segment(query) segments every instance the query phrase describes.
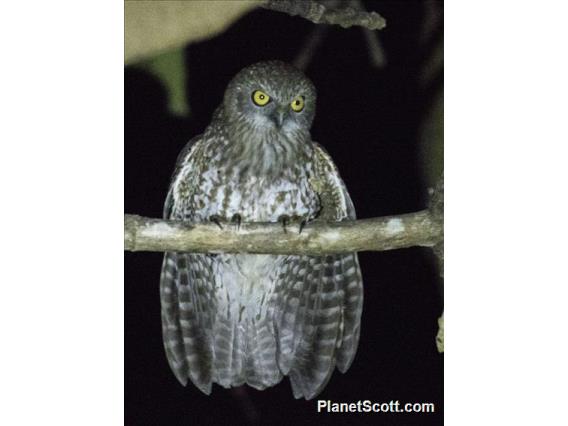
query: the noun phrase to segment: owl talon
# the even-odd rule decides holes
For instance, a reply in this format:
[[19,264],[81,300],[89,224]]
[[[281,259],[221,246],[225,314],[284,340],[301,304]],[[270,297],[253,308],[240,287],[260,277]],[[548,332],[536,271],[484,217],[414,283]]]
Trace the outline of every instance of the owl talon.
[[301,234],[304,228],[307,223],[307,219],[295,215],[291,217],[287,215],[280,215],[277,220],[282,224],[284,233],[287,233],[287,229],[291,222],[296,223],[297,223],[299,229],[298,234]]
[[282,224],[283,229],[284,233],[287,233],[287,227],[290,221],[290,217],[287,215],[280,215],[277,220]]
[[242,219],[240,214],[234,214],[231,219],[231,223],[235,224],[237,232],[238,231],[239,231]]
[[219,215],[213,215],[209,217],[209,220],[214,223],[222,230],[224,229],[221,223],[222,219]]
[[303,230],[307,223],[307,221],[306,219],[302,219],[300,222],[299,226],[299,230],[298,234],[301,234]]

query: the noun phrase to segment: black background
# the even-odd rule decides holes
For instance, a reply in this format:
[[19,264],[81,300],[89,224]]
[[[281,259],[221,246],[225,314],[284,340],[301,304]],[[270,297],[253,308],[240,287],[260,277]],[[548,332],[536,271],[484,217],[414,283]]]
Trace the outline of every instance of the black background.
[[[260,392],[248,387],[237,390],[227,390],[214,384],[212,396],[205,396],[191,384],[183,388],[170,371],[164,353],[161,338],[159,279],[162,254],[125,252],[125,421],[131,425],[246,424],[256,421],[260,424],[334,424],[441,425],[443,409],[443,356],[436,352],[437,318],[442,312],[442,292],[434,261],[427,249],[414,248],[380,253],[360,252],[365,291],[361,338],[357,355],[346,375],[335,371],[328,385],[317,398],[341,402],[371,401],[432,402],[436,404],[436,414],[317,414],[317,401],[294,400],[287,377],[276,387]],[[411,212],[426,207],[426,189],[419,160],[419,126],[432,100],[433,90],[424,90],[419,82],[422,64],[433,46],[420,40],[426,9],[422,2],[365,2],[368,10],[376,10],[388,19],[388,27],[380,33],[389,64],[379,71],[371,66],[362,30],[357,28],[345,29],[331,27],[306,71],[318,89],[318,107],[311,135],[330,152],[348,187],[360,218]],[[185,51],[188,72],[187,95],[191,110],[191,118],[179,118],[168,113],[166,91],[154,76],[134,66],[125,68],[125,211],[159,218],[177,155],[187,141],[205,128],[213,111],[220,102],[227,82],[243,67],[264,59],[294,60],[314,25],[303,19],[265,10],[258,10],[245,16],[223,34],[211,40],[189,46]]]

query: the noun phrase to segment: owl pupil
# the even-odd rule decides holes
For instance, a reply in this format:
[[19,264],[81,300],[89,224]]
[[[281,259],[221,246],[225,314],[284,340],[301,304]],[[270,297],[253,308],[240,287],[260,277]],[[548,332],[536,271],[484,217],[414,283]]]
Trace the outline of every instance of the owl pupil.
[[259,95],[259,99],[262,100],[264,99],[264,95]]

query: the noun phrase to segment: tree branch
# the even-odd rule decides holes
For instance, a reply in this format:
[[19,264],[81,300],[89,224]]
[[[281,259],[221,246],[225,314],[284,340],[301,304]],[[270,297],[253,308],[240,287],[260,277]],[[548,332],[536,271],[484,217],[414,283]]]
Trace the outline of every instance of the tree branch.
[[225,224],[221,230],[215,223],[202,223],[190,224],[186,222],[155,219],[132,215],[125,215],[125,251],[174,251],[215,253],[219,252],[269,254],[306,254],[317,255],[346,252],[367,251],[382,251],[417,246],[434,247],[440,240],[443,228],[433,219],[428,209],[414,213],[353,221],[326,223],[316,221],[305,226],[300,234],[298,224],[288,224],[286,233],[280,223],[242,223],[237,231],[235,225]]
[[[430,190],[430,202],[429,209],[433,220],[441,227],[442,231],[440,240],[432,247],[434,254],[437,257],[439,273],[442,280],[444,276],[444,249],[443,228],[444,206],[444,179],[442,174],[435,187]],[[438,332],[436,336],[436,345],[439,353],[444,353],[444,315],[442,314],[438,321]]]
[[373,30],[379,30],[386,27],[386,21],[382,16],[375,12],[366,12],[358,10],[352,7],[340,8],[342,9],[329,8],[318,2],[311,0],[300,1],[292,0],[265,0],[261,7],[272,10],[286,13],[292,16],[298,15],[317,24],[330,24],[339,25],[344,28],[355,26],[361,26]]

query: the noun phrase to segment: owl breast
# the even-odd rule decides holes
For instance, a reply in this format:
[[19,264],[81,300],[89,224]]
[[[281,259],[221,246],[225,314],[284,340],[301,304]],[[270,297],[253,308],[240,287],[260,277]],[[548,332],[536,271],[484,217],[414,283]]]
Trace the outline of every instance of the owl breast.
[[193,196],[189,211],[194,220],[203,221],[215,215],[228,220],[238,213],[243,222],[274,222],[284,215],[292,217],[297,216],[307,220],[313,219],[320,209],[318,197],[309,183],[310,164],[276,178],[260,177],[252,175],[243,177],[222,167],[217,169],[211,168],[202,174],[199,188]]
[[[282,216],[297,217],[307,220],[314,219],[320,208],[319,199],[309,182],[312,164],[307,163],[287,169],[282,175],[275,178],[268,176],[259,177],[254,175],[242,176],[237,169],[232,169],[227,166],[211,167],[201,175],[199,186],[188,209],[194,221],[207,221],[213,216],[218,216],[228,221],[237,213],[243,222],[277,222]],[[226,312],[233,318],[239,318],[239,322],[258,317],[264,318],[277,273],[287,256],[239,254],[221,254],[207,260],[215,281],[221,311]]]

